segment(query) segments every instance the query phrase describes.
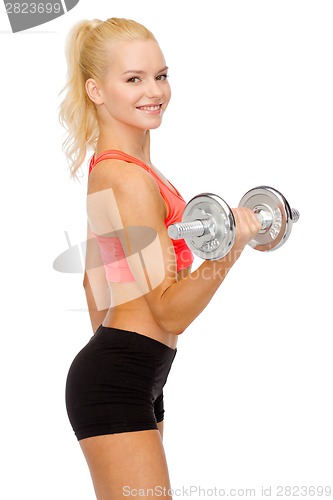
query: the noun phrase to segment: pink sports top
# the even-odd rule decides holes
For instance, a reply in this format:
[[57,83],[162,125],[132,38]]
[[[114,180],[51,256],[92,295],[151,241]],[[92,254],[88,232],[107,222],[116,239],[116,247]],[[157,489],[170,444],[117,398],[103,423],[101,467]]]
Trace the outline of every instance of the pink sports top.
[[[142,161],[123,152],[116,150],[107,150],[97,157],[92,155],[89,166],[89,174],[99,161],[110,159],[116,159],[136,164],[144,169],[154,178],[158,185],[160,192],[168,207],[168,215],[165,221],[166,227],[176,222],[181,221],[186,202],[172,184],[174,191],[158,177],[152,169]],[[99,244],[101,255],[105,270],[107,280],[113,282],[133,282],[135,280],[127,262],[121,242],[118,237],[105,237],[92,233],[97,240]],[[176,258],[177,271],[184,269],[192,264],[194,259],[192,252],[187,246],[185,240],[172,240]]]

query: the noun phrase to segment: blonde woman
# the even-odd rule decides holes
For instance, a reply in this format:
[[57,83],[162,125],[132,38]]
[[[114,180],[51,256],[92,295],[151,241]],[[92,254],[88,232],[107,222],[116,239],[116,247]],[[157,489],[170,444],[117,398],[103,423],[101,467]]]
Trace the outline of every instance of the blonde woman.
[[[103,22],[99,20],[81,21],[72,28],[67,43],[68,80],[63,90],[67,92],[60,106],[60,120],[69,133],[64,145],[73,178],[84,160],[89,147],[94,153],[90,160],[87,191],[88,233],[84,285],[93,333],[89,342],[76,356],[69,370],[66,388],[66,400],[68,415],[89,467],[97,498],[101,500],[115,500],[145,492],[151,497],[171,498],[171,489],[162,438],[164,409],[163,389],[177,351],[177,338],[205,308],[246,245],[260,229],[259,221],[249,209],[234,209],[238,232],[235,244],[228,256],[217,261],[204,261],[195,271],[191,270],[193,256],[183,240],[171,241],[166,228],[172,223],[180,220],[186,203],[178,191],[154,166],[150,157],[150,130],[159,127],[171,96],[166,62],[156,39],[148,29],[136,22],[124,19],[111,18]],[[187,109],[181,109],[182,119]]]

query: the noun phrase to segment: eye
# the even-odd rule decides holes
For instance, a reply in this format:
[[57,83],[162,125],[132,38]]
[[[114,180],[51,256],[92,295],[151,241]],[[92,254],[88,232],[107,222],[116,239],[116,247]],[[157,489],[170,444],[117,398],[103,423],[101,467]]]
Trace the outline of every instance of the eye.
[[138,83],[139,80],[140,82],[140,78],[136,76],[134,76],[130,78],[127,81],[127,82],[132,83]]
[[163,74],[156,77],[156,79],[160,81],[162,81],[166,80],[169,76],[168,74]]

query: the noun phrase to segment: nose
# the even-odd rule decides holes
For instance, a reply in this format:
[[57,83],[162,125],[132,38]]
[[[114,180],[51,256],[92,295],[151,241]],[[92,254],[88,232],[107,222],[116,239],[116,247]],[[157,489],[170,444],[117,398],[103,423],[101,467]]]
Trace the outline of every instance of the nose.
[[162,97],[163,96],[163,92],[159,85],[159,82],[154,79],[150,79],[147,83],[145,91],[147,98],[152,99],[157,99]]

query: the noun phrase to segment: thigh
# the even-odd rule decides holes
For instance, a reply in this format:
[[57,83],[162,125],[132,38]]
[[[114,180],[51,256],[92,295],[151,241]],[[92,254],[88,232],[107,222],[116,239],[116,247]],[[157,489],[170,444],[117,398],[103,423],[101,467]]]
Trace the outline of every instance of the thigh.
[[149,498],[163,498],[167,500],[173,498],[167,494],[171,488],[165,454],[159,430],[146,430],[97,436],[81,440],[80,444],[90,470],[96,494],[98,500],[123,500],[127,497],[139,496],[149,496]]
[[160,432],[162,440],[163,438],[163,431],[164,411],[164,399],[163,390],[159,396],[158,396],[154,402],[154,413],[157,424],[157,426]]
[[163,436],[164,424],[164,419],[163,421],[157,422],[158,429],[160,433],[161,437],[162,441],[163,440]]

